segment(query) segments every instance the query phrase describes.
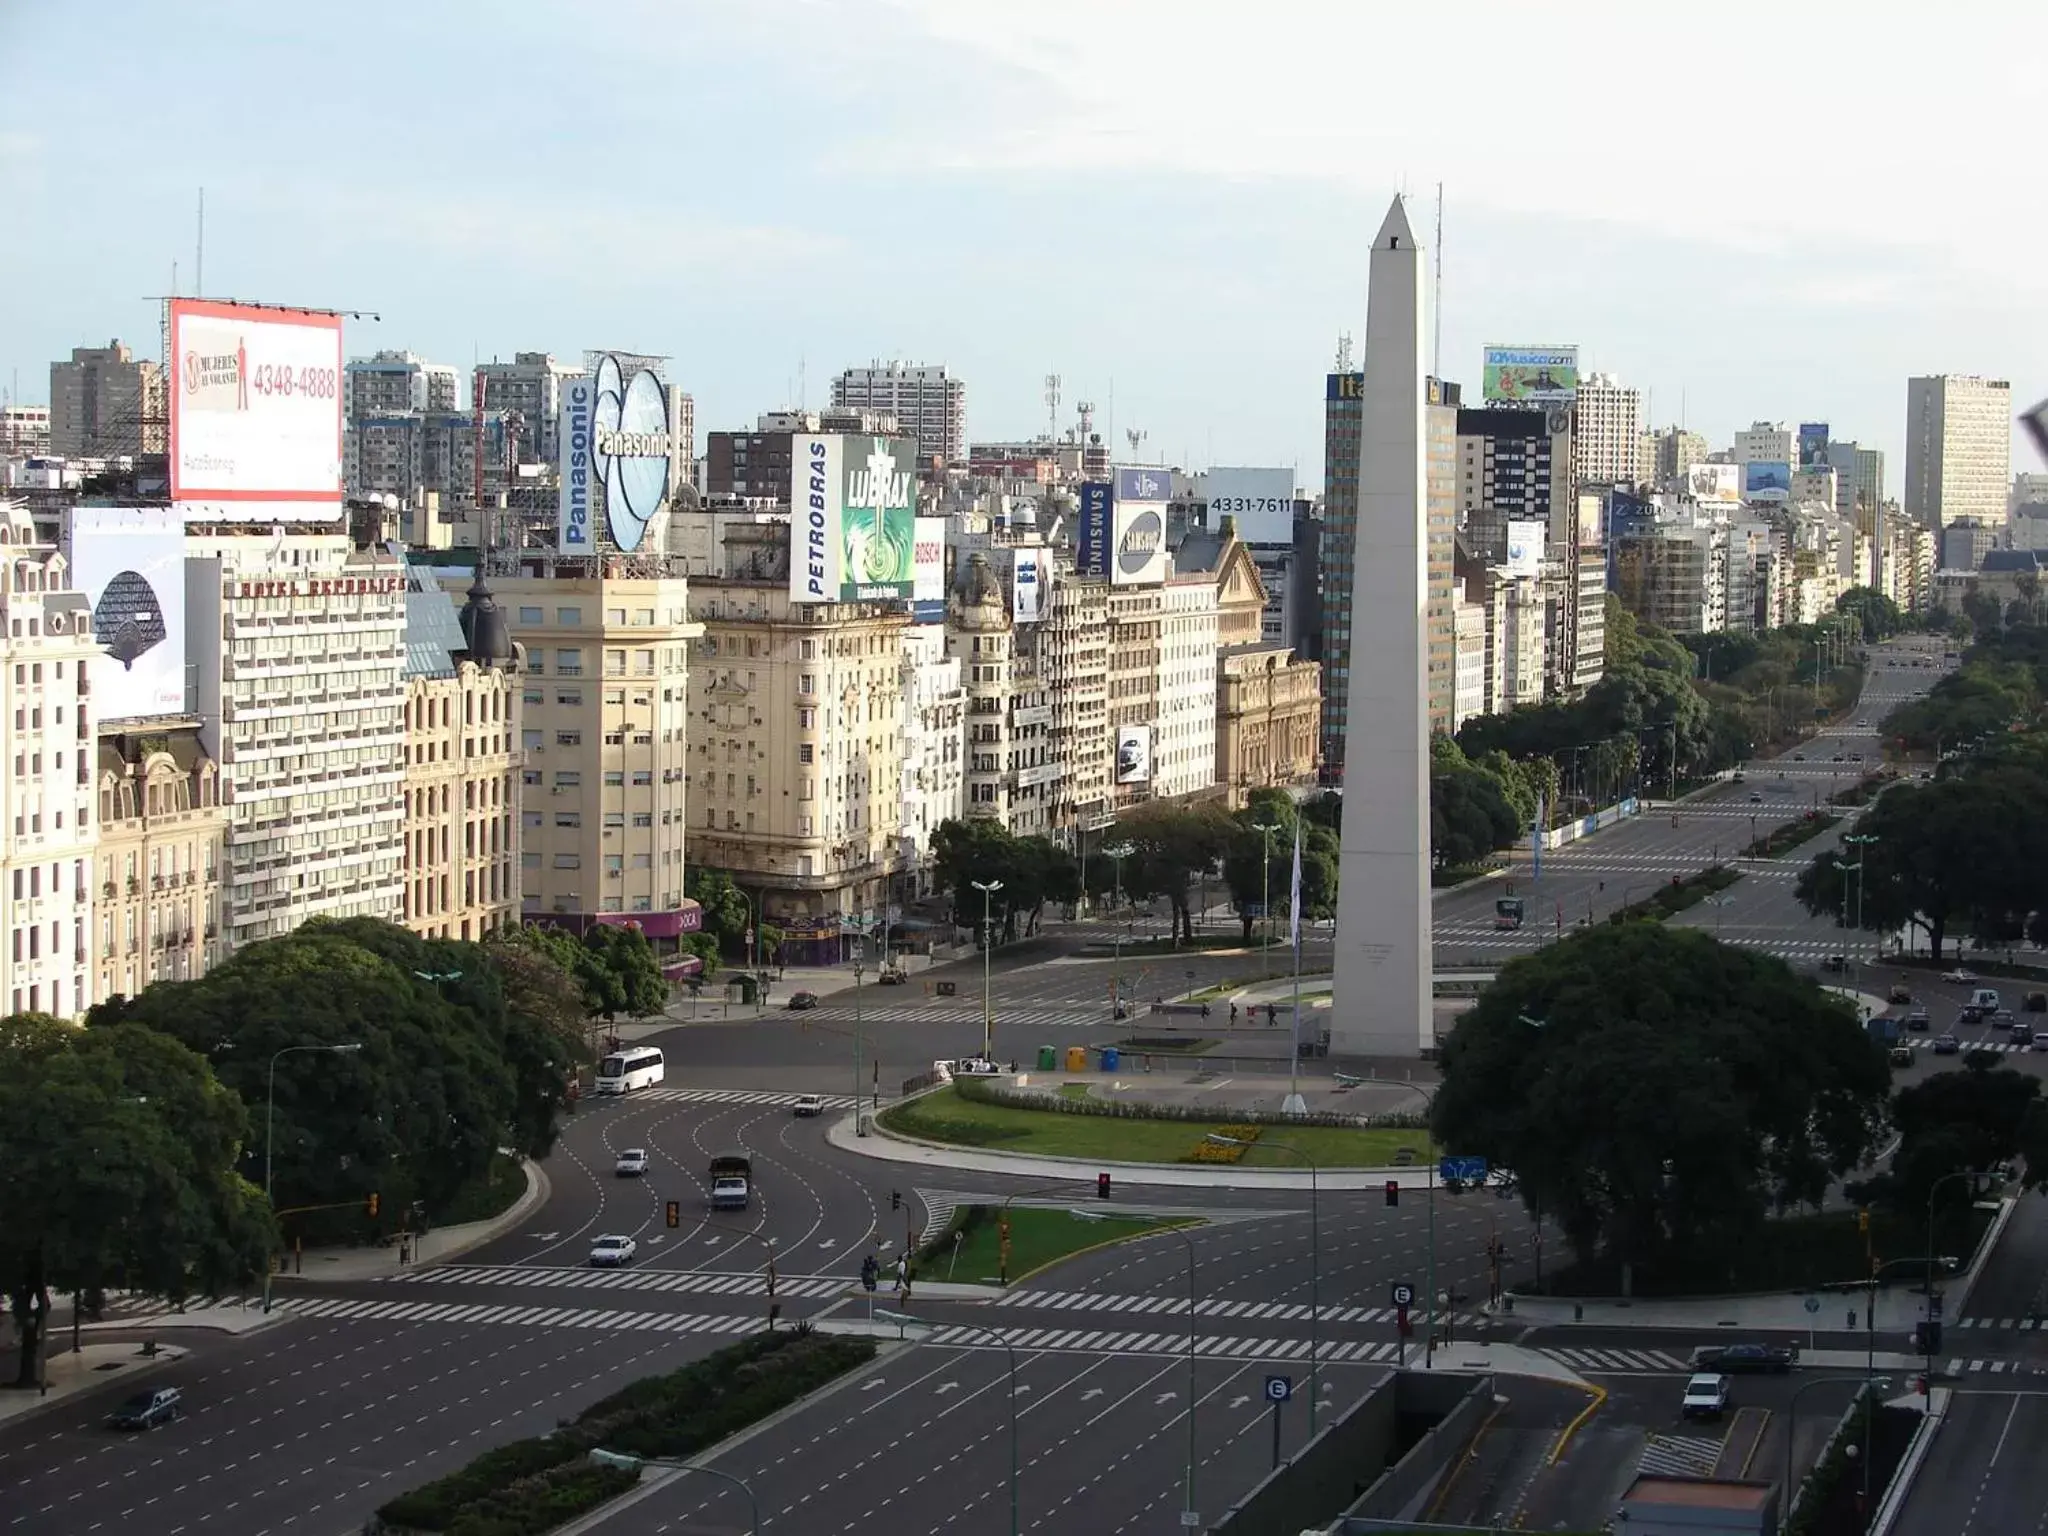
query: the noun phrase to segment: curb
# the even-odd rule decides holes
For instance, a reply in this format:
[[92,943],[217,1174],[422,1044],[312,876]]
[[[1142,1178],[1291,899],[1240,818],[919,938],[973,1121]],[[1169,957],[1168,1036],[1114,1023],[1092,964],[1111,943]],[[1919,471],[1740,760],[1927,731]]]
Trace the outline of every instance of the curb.
[[344,1276],[282,1272],[272,1277],[274,1285],[309,1282],[346,1283],[380,1278],[426,1265],[450,1262],[516,1229],[531,1213],[551,1198],[552,1184],[545,1172],[532,1159],[522,1159],[522,1168],[526,1176],[526,1189],[516,1201],[498,1216],[452,1228],[438,1229],[443,1232],[461,1232],[465,1235],[428,1257],[421,1257],[409,1265],[400,1265],[395,1258],[359,1274]]
[[[115,1380],[130,1381],[178,1363],[185,1359],[189,1353],[187,1345],[166,1346],[170,1352],[151,1359],[144,1357],[137,1368],[118,1378],[110,1375],[105,1380],[88,1380],[76,1388],[53,1395],[42,1395],[35,1401],[11,1414],[0,1415],[0,1428],[22,1422],[87,1396],[97,1388],[114,1384]],[[27,1389],[9,1389],[9,1393],[19,1390],[25,1394]],[[0,1396],[0,1403],[6,1402],[6,1396]]]
[[1954,1304],[1954,1315],[1960,1317],[1981,1274],[1993,1254],[2007,1224],[2017,1211],[2017,1199],[2006,1198],[2001,1200],[2000,1212],[1980,1240],[1970,1265],[1957,1283],[1957,1294]]
[[1952,1392],[1947,1388],[1931,1388],[1921,1424],[1885,1491],[1870,1528],[1870,1536],[1886,1536],[1902,1513],[1920,1469],[1944,1423]]

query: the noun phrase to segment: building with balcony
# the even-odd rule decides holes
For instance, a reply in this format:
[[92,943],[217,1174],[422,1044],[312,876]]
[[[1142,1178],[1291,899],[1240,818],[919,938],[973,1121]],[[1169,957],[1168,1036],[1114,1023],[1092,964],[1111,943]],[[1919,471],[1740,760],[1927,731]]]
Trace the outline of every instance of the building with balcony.
[[96,859],[97,909],[93,953],[97,1001],[138,994],[156,981],[190,981],[203,975],[224,958],[223,879],[230,814],[221,797],[221,768],[204,748],[198,719],[168,719],[100,734],[97,746],[99,820]]

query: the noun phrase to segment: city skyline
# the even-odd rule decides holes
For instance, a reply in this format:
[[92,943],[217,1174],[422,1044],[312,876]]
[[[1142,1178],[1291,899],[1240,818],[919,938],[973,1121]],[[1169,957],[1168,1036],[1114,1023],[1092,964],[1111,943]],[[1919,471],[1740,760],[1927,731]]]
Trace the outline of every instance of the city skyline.
[[[1258,34],[1136,0],[1114,8],[893,3],[785,7],[773,21],[740,10],[626,11],[598,31],[542,5],[447,18],[380,6],[301,19],[220,0],[203,28],[121,4],[94,25],[56,7],[17,10],[0,32],[23,56],[92,58],[106,99],[151,96],[167,78],[294,82],[289,99],[328,101],[335,132],[250,133],[234,112],[79,113],[58,71],[24,81],[0,113],[0,182],[38,230],[0,254],[0,281],[36,296],[0,347],[0,388],[40,403],[50,362],[115,335],[154,357],[157,292],[194,288],[196,194],[206,186],[209,292],[377,312],[348,330],[351,356],[400,347],[457,367],[538,348],[573,357],[600,338],[670,355],[705,427],[744,427],[763,408],[826,402],[833,374],[880,358],[944,364],[969,386],[968,437],[1015,438],[1044,429],[1043,374],[1063,375],[1062,428],[1088,398],[1101,426],[1147,432],[1140,457],[1187,465],[1288,462],[1321,484],[1320,385],[1341,333],[1362,334],[1365,305],[1354,262],[1390,189],[1405,186],[1420,240],[1433,245],[1435,183],[1447,185],[1442,373],[1476,388],[1485,341],[1567,342],[1648,395],[1648,424],[1683,422],[1720,445],[1752,420],[1821,419],[1903,463],[1907,377],[1960,372],[2012,379],[2016,409],[2047,393],[2048,333],[2026,235],[2043,216],[2003,195],[1996,155],[1958,156],[1884,113],[1856,123],[1857,152],[1900,178],[1937,162],[1949,203],[1923,225],[1852,218],[1811,191],[1764,198],[1745,169],[1837,123],[1828,103],[1788,101],[1766,122],[1671,123],[1601,136],[1601,108],[1561,92],[1549,108],[1578,122],[1537,176],[1436,72],[1381,80],[1361,121],[1350,61],[1392,51],[1426,58],[1449,40],[1414,21],[1365,22],[1285,4]],[[1875,88],[1908,88],[1928,119],[1966,116],[1990,144],[2022,99],[2027,52],[1773,14],[1779,46],[1816,49]],[[1458,75],[1478,78],[1639,78],[1654,40],[1485,8],[1456,38]],[[528,68],[537,56],[593,82],[587,105],[479,109],[457,82]],[[1667,66],[1694,81],[1740,78],[1742,27],[1689,30]],[[689,81],[690,121],[722,125],[678,154],[676,80]],[[110,195],[141,238],[101,239]],[[645,79],[619,79],[613,51],[626,34]],[[2022,437],[2013,468],[2037,467]]]

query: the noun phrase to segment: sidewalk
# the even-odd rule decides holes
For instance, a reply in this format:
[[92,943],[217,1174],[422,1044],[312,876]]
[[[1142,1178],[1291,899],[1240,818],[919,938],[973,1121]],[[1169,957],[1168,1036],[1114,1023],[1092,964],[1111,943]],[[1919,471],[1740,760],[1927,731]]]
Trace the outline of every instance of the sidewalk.
[[0,1392],[0,1425],[17,1419],[118,1379],[124,1385],[183,1359],[187,1351],[179,1346],[158,1345],[153,1356],[144,1353],[144,1346],[134,1342],[86,1343],[76,1352],[66,1351],[45,1361],[45,1391],[10,1389]]
[[402,1270],[448,1262],[512,1230],[548,1199],[552,1189],[546,1175],[535,1163],[525,1161],[526,1191],[503,1213],[487,1220],[434,1229],[413,1239],[411,1263],[400,1264],[398,1245],[309,1250],[304,1256],[303,1269],[284,1268],[274,1278],[274,1291],[301,1280],[331,1282],[379,1278]]

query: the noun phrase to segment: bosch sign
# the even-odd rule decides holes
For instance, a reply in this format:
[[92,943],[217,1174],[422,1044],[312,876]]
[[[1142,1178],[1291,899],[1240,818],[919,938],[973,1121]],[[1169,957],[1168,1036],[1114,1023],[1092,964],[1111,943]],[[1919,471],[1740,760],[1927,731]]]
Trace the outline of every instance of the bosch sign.
[[814,601],[824,601],[836,595],[836,579],[831,570],[832,531],[831,524],[831,498],[836,487],[830,464],[830,444],[824,438],[809,438],[803,471],[806,494],[801,512],[802,564],[801,578],[804,594]]
[[596,390],[590,379],[578,378],[565,382],[559,431],[561,464],[558,516],[558,552],[564,554],[589,554],[592,548],[592,445]]

